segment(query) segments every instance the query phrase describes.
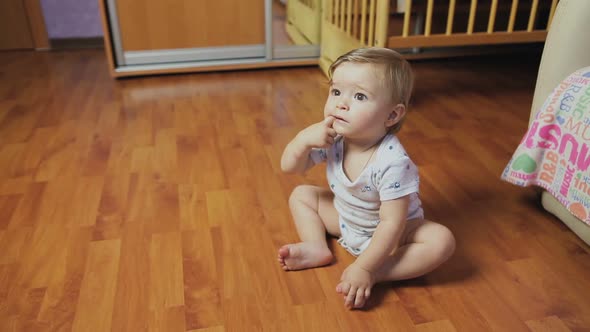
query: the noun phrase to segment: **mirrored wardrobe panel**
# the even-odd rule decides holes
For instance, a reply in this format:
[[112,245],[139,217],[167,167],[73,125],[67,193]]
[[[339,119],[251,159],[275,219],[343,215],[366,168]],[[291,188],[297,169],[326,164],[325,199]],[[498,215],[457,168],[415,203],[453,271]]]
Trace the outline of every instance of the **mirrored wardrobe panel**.
[[318,63],[320,30],[321,0],[217,0],[213,1],[197,0],[100,0],[105,36],[105,46],[111,69],[111,73],[114,77],[179,72],[224,70],[297,65],[312,65]]
[[304,58],[308,57],[315,58],[319,58],[321,28],[320,24],[321,14],[321,6],[322,0],[271,0],[273,21],[272,25],[273,41],[273,58]]

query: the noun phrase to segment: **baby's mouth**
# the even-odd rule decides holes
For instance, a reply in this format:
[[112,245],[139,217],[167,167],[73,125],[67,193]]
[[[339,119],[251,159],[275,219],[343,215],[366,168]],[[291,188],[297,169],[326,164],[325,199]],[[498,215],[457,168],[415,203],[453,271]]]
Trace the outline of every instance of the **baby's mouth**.
[[338,120],[342,122],[348,122],[342,118],[338,116],[334,116],[335,120]]

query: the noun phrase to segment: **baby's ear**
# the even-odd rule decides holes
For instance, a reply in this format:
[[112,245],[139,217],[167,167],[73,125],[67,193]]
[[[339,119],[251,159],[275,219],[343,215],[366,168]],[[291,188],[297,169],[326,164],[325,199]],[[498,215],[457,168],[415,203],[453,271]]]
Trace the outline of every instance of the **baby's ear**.
[[403,119],[406,113],[406,109],[405,105],[401,104],[396,104],[393,108],[390,113],[387,120],[386,119],[385,126],[388,128],[394,125]]

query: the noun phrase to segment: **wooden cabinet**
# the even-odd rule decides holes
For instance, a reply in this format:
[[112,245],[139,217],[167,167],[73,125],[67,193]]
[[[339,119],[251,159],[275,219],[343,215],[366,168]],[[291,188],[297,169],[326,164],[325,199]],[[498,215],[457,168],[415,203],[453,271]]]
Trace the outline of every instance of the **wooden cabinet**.
[[113,76],[123,76],[190,71],[202,71],[292,65],[316,64],[319,51],[291,57],[283,55],[274,57],[277,53],[272,43],[272,4],[272,0],[137,0],[101,0],[107,54]]

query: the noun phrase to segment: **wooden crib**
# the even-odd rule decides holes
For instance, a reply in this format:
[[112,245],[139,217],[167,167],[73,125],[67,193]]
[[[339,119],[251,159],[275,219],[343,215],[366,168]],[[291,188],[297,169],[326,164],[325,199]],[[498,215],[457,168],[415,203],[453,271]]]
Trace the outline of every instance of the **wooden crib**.
[[369,46],[387,47],[392,49],[401,50],[494,44],[541,42],[545,40],[558,0],[531,0],[527,1],[511,0],[436,0],[406,0],[323,0],[322,31],[321,37],[322,41],[320,64],[325,73],[331,63],[340,55],[352,49]]
[[300,45],[314,44],[317,45],[320,43],[321,28],[320,30],[321,18],[321,10],[322,0],[287,0],[287,12],[286,29],[288,34],[295,44]]

